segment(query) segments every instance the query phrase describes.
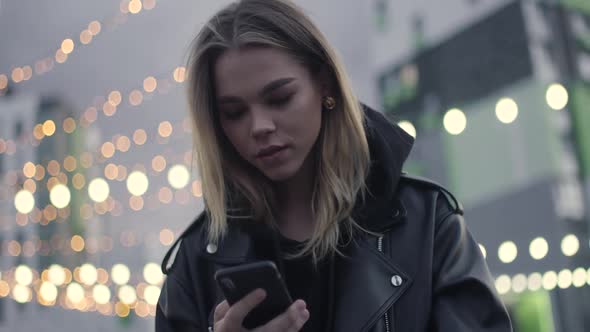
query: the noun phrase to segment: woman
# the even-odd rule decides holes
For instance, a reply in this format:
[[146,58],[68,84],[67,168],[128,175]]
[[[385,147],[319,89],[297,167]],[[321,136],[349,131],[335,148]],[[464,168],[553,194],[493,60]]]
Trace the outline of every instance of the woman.
[[322,34],[298,8],[286,0],[241,0],[218,12],[205,26],[196,38],[189,62],[189,98],[194,126],[197,161],[202,181],[206,209],[181,237],[164,259],[163,270],[168,275],[159,300],[156,321],[156,331],[243,331],[242,322],[247,313],[264,299],[265,293],[258,290],[231,306],[225,301],[212,276],[220,268],[258,260],[273,260],[278,267],[295,302],[287,310],[256,331],[511,331],[509,318],[494,289],[492,280],[478,246],[465,227],[460,206],[452,195],[434,183],[409,177],[400,172],[412,146],[413,139],[378,113],[360,105],[353,93],[342,64]]

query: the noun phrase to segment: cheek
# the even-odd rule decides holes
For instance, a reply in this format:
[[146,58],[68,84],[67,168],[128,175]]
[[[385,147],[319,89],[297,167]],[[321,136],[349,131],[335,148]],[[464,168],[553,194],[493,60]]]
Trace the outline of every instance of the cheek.
[[234,124],[227,124],[222,122],[222,129],[225,136],[229,142],[239,154],[243,157],[247,155],[246,146],[246,141],[247,143],[246,137],[244,137],[242,133],[242,129],[238,125]]

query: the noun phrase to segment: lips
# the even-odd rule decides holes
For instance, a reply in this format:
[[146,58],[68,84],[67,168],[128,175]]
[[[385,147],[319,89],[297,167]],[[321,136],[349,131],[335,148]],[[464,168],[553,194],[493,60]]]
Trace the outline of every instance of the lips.
[[286,148],[286,146],[272,145],[273,146],[266,147],[262,149],[260,149],[258,153],[256,155],[257,158],[263,158],[271,156],[280,151]]

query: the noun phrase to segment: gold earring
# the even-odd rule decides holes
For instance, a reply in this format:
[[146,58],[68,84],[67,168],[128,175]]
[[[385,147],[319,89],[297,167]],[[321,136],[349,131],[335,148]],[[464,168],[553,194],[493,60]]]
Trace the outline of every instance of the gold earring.
[[336,101],[333,97],[327,96],[323,98],[323,105],[326,109],[330,110],[334,109],[336,105]]

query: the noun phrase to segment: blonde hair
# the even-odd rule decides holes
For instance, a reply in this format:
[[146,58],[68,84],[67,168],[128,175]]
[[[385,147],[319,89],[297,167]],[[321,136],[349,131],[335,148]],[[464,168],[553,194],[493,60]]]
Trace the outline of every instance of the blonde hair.
[[201,175],[203,196],[209,221],[208,240],[217,244],[227,232],[227,217],[245,217],[277,226],[273,216],[274,203],[271,183],[257,170],[239,157],[223,133],[215,109],[215,94],[213,80],[213,67],[217,58],[226,50],[250,46],[274,47],[285,51],[306,66],[313,75],[326,70],[336,92],[337,108],[322,114],[322,127],[313,153],[318,153],[316,160],[316,175],[312,203],[315,227],[311,238],[296,256],[312,254],[315,261],[338,252],[338,242],[343,231],[351,234],[354,228],[361,228],[351,217],[357,199],[364,198],[366,186],[365,181],[370,165],[370,155],[364,127],[364,116],[339,57],[323,35],[305,14],[289,0],[242,0],[231,4],[220,11],[207,22],[193,42],[187,65],[189,78],[188,93],[193,126],[196,163]]

